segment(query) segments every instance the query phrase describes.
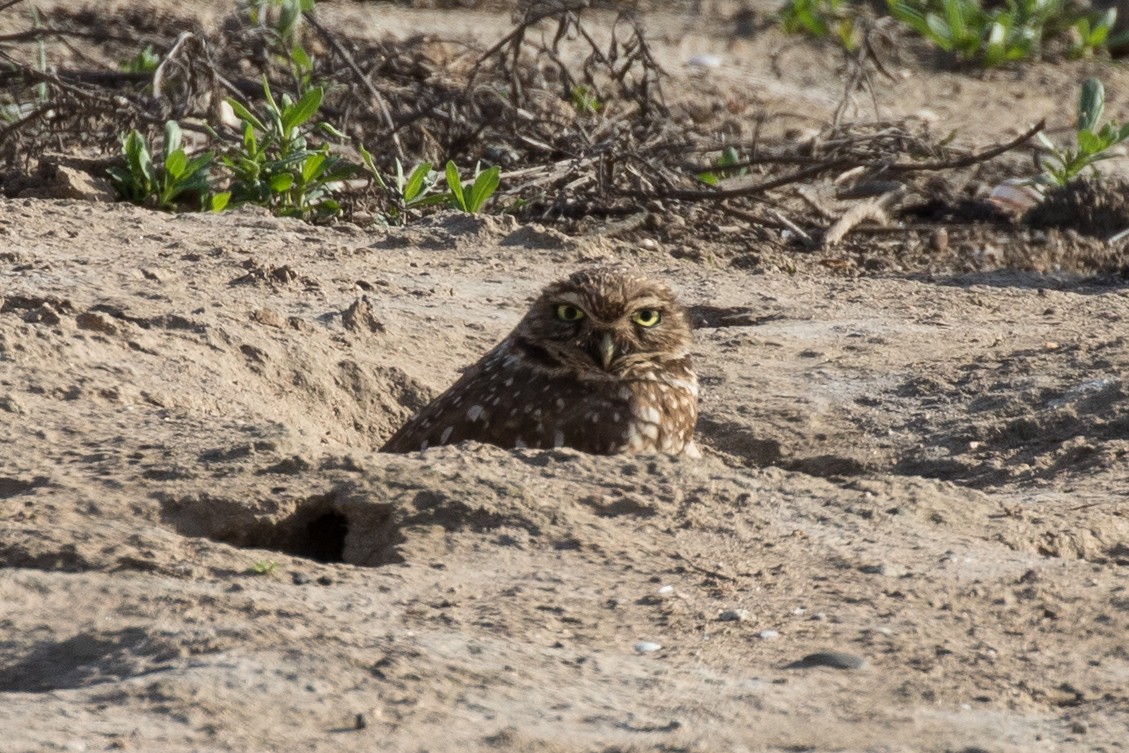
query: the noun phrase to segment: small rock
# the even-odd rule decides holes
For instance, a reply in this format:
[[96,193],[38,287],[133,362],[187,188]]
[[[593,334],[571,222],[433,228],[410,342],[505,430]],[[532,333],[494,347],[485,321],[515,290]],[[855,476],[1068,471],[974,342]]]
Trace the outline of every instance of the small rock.
[[775,630],[771,629],[768,629],[757,632],[757,638],[764,640],[769,640],[774,639],[779,637],[779,632]]
[[716,69],[721,66],[721,59],[717,56],[706,53],[702,53],[691,56],[688,60],[687,64],[694,67]]
[[261,324],[281,329],[286,328],[286,320],[276,310],[265,307],[253,311],[251,314],[251,319]]
[[23,317],[25,322],[38,324],[55,325],[59,324],[61,320],[60,316],[49,303],[44,303],[40,306],[29,310]]
[[326,586],[332,585],[334,583],[334,579],[328,575],[323,575],[317,578],[317,582],[319,585]]
[[722,611],[718,616],[718,621],[731,621],[744,622],[750,620],[750,612],[746,609],[732,609]]
[[382,711],[378,708],[371,708],[370,710],[355,714],[354,727],[357,730],[365,729],[382,718]]
[[16,398],[11,395],[0,395],[0,410],[19,415],[25,414],[25,410],[23,406]]
[[862,573],[869,574],[881,575],[889,577],[900,577],[906,574],[905,568],[899,565],[888,563],[876,563],[878,564],[864,565],[859,568]]
[[649,653],[658,651],[662,649],[662,645],[658,643],[649,641],[640,641],[634,644],[634,650],[639,653]]
[[665,585],[657,589],[657,593],[661,595],[667,595],[672,594],[674,590],[673,586],[669,585]]
[[305,585],[311,582],[311,578],[307,574],[300,572],[293,572],[291,576],[293,585]]

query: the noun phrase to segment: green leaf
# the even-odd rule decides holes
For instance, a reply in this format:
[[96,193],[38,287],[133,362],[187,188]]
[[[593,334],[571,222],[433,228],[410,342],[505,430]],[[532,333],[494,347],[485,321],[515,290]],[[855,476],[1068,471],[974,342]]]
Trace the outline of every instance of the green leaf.
[[422,189],[425,178],[431,172],[432,166],[430,162],[424,162],[417,166],[409,176],[403,190],[403,198],[406,203],[411,203],[418,196]]
[[469,211],[478,212],[485,203],[493,194],[500,184],[500,166],[494,166],[480,173],[472,185],[469,201]]
[[1098,153],[1105,149],[1107,145],[1100,137],[1088,130],[1080,130],[1076,135],[1078,145],[1080,152],[1084,155],[1093,155]]
[[148,182],[149,186],[156,185],[158,178],[148,147],[145,143],[140,134],[135,131],[133,135],[135,140],[135,146],[132,158],[135,166],[134,173]]
[[328,155],[324,153],[318,153],[309,156],[302,165],[301,175],[302,183],[307,184],[317,175],[320,173],[322,167]]
[[712,172],[702,172],[696,176],[699,181],[711,186],[716,186],[718,183],[718,176]]
[[289,134],[294,128],[303,124],[313,116],[320,106],[324,92],[320,86],[309,89],[295,104],[286,107],[282,115],[282,130],[284,134]]
[[290,49],[289,54],[291,61],[301,69],[308,70],[312,67],[312,61],[304,49],[299,44]]
[[445,169],[445,175],[447,184],[456,206],[464,211],[469,211],[466,202],[457,168],[453,162],[449,160],[446,164]]
[[337,139],[347,139],[348,136],[331,124],[323,122],[316,125],[316,129]]
[[233,98],[227,98],[227,102],[231,107],[233,111],[239,119],[245,123],[244,132],[246,141],[246,125],[250,125],[261,132],[266,132],[266,126],[247,108],[237,100]]
[[180,149],[182,142],[182,133],[177,121],[170,120],[165,123],[164,132],[164,153],[168,155]]
[[213,152],[204,152],[188,160],[183,172],[187,175],[194,175],[209,168],[214,158]]
[[953,48],[953,40],[954,36],[946,22],[938,16],[934,14],[928,14],[926,17],[926,23],[933,41],[944,51],[951,51]]
[[270,177],[269,182],[269,186],[272,193],[279,194],[286,192],[294,185],[294,179],[292,175],[288,173],[278,173]]
[[1101,117],[1104,107],[1104,88],[1100,80],[1096,78],[1088,78],[1083,84],[1079,104],[1077,126],[1078,131],[1094,131]]
[[179,148],[166,156],[164,166],[166,174],[175,179],[183,175],[188,163],[187,157],[182,149]]

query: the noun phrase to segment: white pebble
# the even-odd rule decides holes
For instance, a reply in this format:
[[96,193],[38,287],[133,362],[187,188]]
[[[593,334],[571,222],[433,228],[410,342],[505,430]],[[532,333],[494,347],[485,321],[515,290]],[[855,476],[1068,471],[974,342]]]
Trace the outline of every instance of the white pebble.
[[691,66],[706,68],[711,68],[715,69],[721,67],[721,59],[715,55],[704,53],[692,55],[686,63]]
[[764,640],[776,639],[779,635],[778,631],[770,629],[766,629],[761,631],[757,633],[757,637]]
[[639,641],[634,646],[634,650],[639,653],[649,653],[658,651],[663,647],[659,643],[647,641]]
[[674,589],[672,585],[665,585],[658,588],[657,593],[664,595],[672,593]]

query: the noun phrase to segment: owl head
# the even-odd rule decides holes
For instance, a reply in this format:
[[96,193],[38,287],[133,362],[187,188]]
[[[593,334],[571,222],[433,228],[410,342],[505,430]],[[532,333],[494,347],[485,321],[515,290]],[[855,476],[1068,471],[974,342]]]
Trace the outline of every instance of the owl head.
[[550,370],[566,370],[581,378],[601,380],[629,378],[663,366],[669,362],[687,358],[692,339],[689,318],[669,287],[619,266],[603,266],[584,269],[546,287],[515,330],[514,335],[526,352]]

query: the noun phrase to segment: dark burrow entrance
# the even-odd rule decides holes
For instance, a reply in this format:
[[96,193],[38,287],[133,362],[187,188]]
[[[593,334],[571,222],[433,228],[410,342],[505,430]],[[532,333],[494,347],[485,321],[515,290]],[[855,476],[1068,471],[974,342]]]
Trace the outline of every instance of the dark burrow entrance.
[[[184,497],[171,497],[161,500],[163,522],[172,526],[182,535],[202,537],[241,548],[266,549],[323,563],[343,563],[366,566],[377,566],[400,560],[394,548],[401,538],[392,517],[392,505],[339,491],[284,502],[274,499],[229,498],[207,494]],[[279,512],[287,507],[294,507],[289,514]]]

